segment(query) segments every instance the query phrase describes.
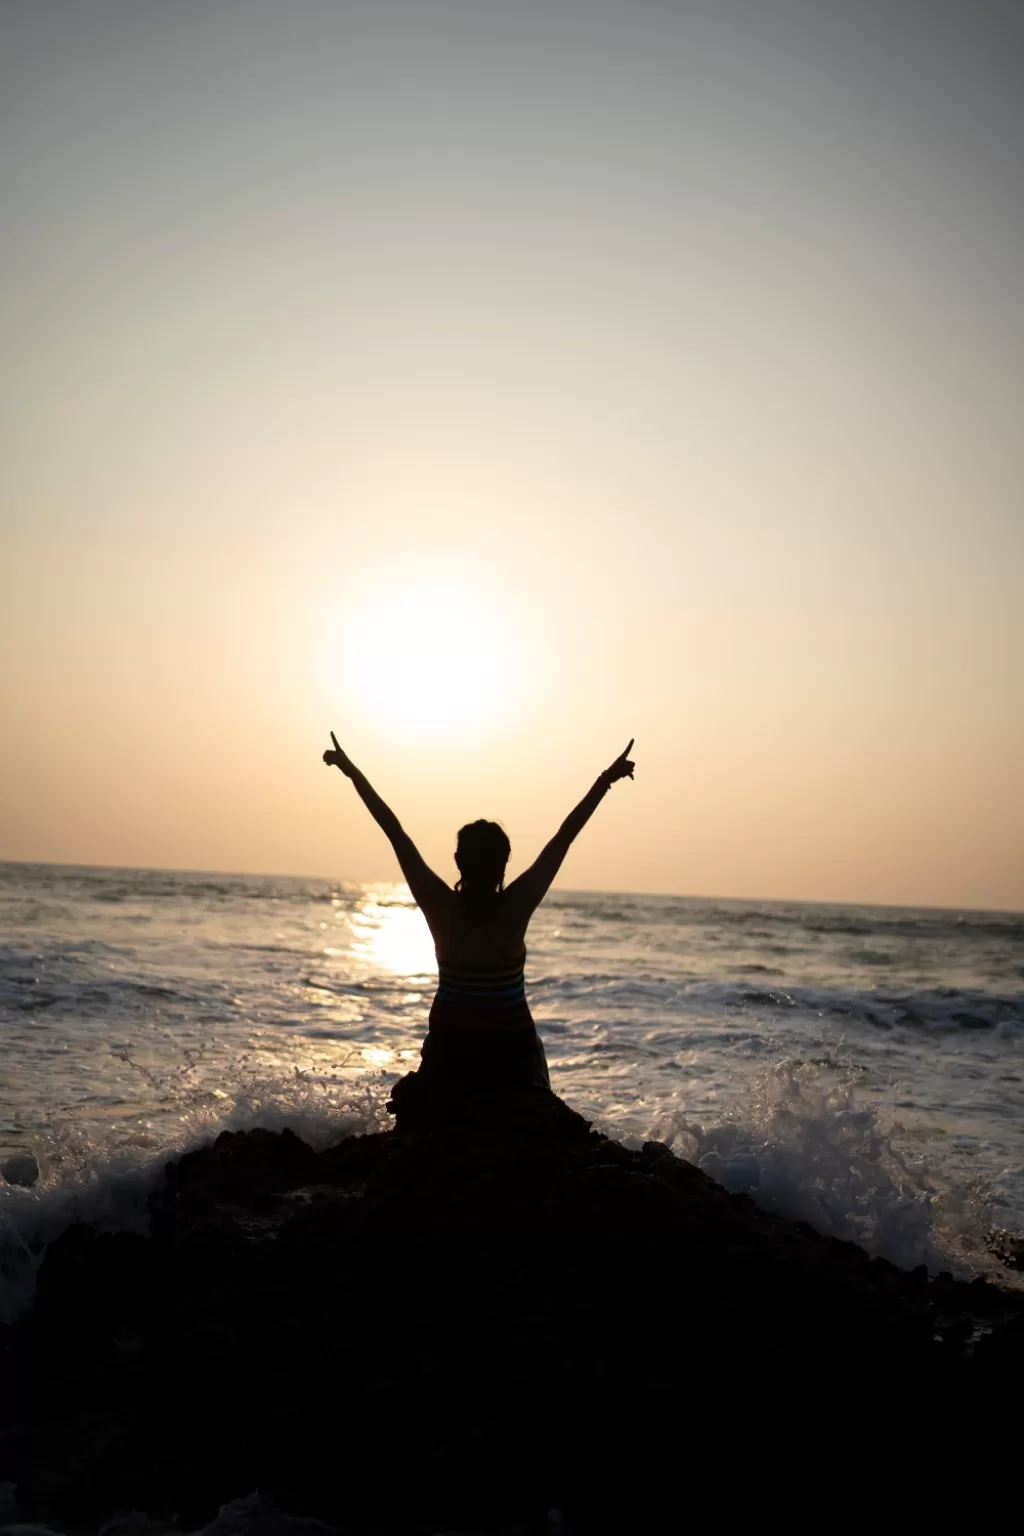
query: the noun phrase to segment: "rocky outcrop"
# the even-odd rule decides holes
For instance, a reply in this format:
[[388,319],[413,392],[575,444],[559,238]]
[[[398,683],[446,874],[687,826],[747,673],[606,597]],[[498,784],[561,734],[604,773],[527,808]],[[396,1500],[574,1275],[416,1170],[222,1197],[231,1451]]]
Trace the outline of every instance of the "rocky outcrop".
[[988,1284],[903,1272],[850,1246],[765,1214],[654,1142],[635,1152],[602,1137],[550,1094],[494,1126],[481,1117],[438,1133],[401,1131],[355,1138],[318,1154],[289,1132],[228,1135],[170,1165],[152,1204],[150,1237],[71,1228],[46,1253],[33,1312],[5,1336],[6,1427],[0,1434],[0,1478],[16,1483],[19,1512],[89,1530],[119,1509],[137,1509],[182,1531],[213,1521],[219,1507],[255,1489],[294,1518],[319,1518],[340,1532],[495,1530],[559,1509],[574,1532],[639,1529],[641,1507],[685,1509],[712,1473],[733,1507],[757,1485],[757,1464],[796,1454],[800,1489],[871,1426],[906,1451],[918,1429],[940,1425],[962,1453],[969,1422],[1017,1389],[1024,1357],[1022,1299]]

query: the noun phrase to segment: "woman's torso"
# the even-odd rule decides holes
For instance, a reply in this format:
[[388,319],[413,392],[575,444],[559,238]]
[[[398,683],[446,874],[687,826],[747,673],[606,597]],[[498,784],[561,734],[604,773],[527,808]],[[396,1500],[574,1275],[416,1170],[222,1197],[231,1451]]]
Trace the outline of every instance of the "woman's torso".
[[460,893],[453,891],[443,910],[427,915],[439,966],[453,965],[482,968],[504,969],[513,964],[524,965],[526,956],[525,937],[527,923],[508,907],[499,892],[492,906],[482,908],[470,905]]
[[432,1032],[464,1030],[499,1032],[534,1029],[525,995],[524,976],[526,923],[503,902],[500,894],[484,909],[471,905],[455,891],[442,910],[431,915],[430,923],[439,969],[439,981],[429,1020]]

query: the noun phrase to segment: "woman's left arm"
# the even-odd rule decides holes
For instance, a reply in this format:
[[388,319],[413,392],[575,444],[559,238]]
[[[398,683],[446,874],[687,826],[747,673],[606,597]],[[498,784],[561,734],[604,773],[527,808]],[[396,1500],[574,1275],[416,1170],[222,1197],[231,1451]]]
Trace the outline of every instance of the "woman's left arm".
[[352,782],[358,794],[374,819],[389,839],[397,857],[403,874],[418,905],[425,908],[441,893],[450,894],[449,888],[428,866],[396,815],[342,749],[332,730],[331,737],[335,749],[323,752],[324,764],[338,767]]
[[573,841],[589,820],[612,784],[625,777],[633,778],[635,764],[627,757],[634,743],[632,738],[626,749],[597,779],[592,787],[566,818],[559,829],[530,867],[519,875],[506,890],[506,899],[511,909],[517,908],[528,917],[540,903],[558,872]]

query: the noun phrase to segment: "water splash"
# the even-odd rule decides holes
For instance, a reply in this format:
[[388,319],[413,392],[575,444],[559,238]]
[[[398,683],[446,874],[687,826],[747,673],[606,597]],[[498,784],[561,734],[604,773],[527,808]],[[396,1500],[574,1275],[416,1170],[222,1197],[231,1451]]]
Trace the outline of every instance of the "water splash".
[[147,1231],[147,1198],[161,1184],[168,1162],[212,1141],[223,1131],[244,1131],[259,1127],[275,1131],[289,1129],[319,1151],[351,1135],[383,1129],[391,1122],[384,1105],[391,1085],[384,1077],[365,1075],[357,1079],[326,1078],[296,1069],[284,1079],[260,1077],[243,1070],[232,1093],[190,1086],[185,1072],[158,1073],[140,1067],[164,1107],[159,1132],[142,1128],[108,1133],[58,1118],[36,1136],[33,1149],[41,1174],[32,1188],[0,1183],[0,1322],[9,1322],[29,1304],[47,1244],[74,1223],[86,1223],[102,1230]]
[[980,1181],[952,1184],[931,1161],[909,1149],[905,1127],[877,1107],[860,1104],[852,1077],[823,1072],[819,1066],[782,1061],[761,1074],[745,1110],[716,1124],[700,1125],[682,1112],[670,1111],[661,1115],[651,1133],[733,1192],[748,1194],[760,1207],[791,1220],[805,1222],[823,1234],[853,1241],[870,1253],[908,1268],[924,1263],[932,1273],[948,1268],[962,1273],[994,1268],[983,1239],[991,1223],[989,1193]]

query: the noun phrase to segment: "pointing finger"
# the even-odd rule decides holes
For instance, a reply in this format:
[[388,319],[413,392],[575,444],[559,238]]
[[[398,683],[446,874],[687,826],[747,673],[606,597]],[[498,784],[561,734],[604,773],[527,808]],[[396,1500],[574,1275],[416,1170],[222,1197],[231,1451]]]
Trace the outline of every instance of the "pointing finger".
[[626,748],[622,754],[621,754],[623,758],[627,758],[636,738],[631,738]]
[[332,729],[330,733],[333,744],[335,749],[340,752],[342,750]]

